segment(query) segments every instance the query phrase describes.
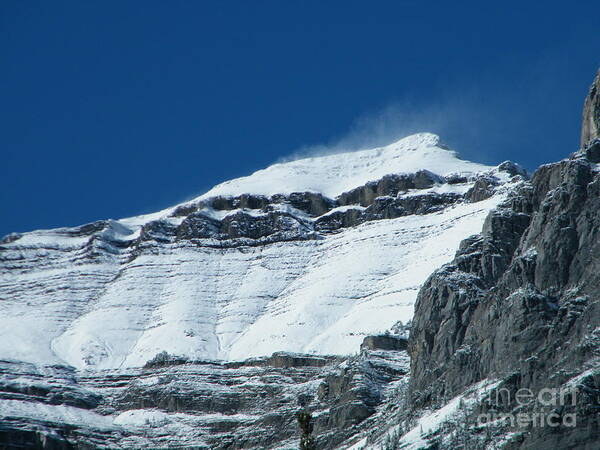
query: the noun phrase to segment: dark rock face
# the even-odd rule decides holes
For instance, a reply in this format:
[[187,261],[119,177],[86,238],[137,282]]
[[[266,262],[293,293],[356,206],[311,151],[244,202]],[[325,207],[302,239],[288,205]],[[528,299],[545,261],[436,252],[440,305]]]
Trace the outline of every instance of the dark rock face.
[[[336,372],[328,374],[319,386],[317,393],[317,401],[329,405],[328,414],[319,415],[315,422],[315,433],[318,437],[318,448],[336,448],[339,443],[361,430],[363,422],[370,417],[386,398],[386,386],[401,379],[408,374],[406,367],[402,366],[402,361],[406,354],[404,351],[372,351],[364,349],[360,356],[351,359]],[[342,434],[344,439],[339,440]]]
[[172,241],[177,231],[175,226],[166,221],[162,220],[156,220],[149,223],[143,226],[140,235],[140,241],[153,241],[161,243],[167,243]]
[[[524,186],[488,217],[480,234],[463,242],[453,262],[433,274],[423,287],[418,297],[410,342],[412,372],[411,392],[415,405],[426,405],[442,397],[452,397],[470,385],[485,378],[512,379],[514,389],[527,388],[536,392],[544,388],[557,388],[574,376],[591,369],[585,389],[599,390],[600,386],[600,370],[597,335],[600,330],[600,252],[600,176],[586,159],[579,158],[544,166],[535,173],[530,185]],[[593,448],[599,438],[598,399],[581,394],[578,398],[578,423],[576,428],[536,429],[522,434],[520,443],[508,448]]]
[[417,195],[403,198],[398,200],[399,205],[406,211],[412,211],[408,214],[414,214],[419,215],[428,214],[439,211],[447,207],[464,200],[463,196],[458,194],[450,193],[436,194],[438,193],[429,193],[427,194]]
[[490,176],[484,176],[478,178],[473,186],[469,190],[464,197],[468,200],[466,201],[474,202],[478,202],[486,199],[491,197],[494,192],[494,188],[499,184],[498,180],[494,177]]
[[588,146],[585,150],[585,155],[588,160],[593,163],[600,163],[600,139],[597,138],[589,142]]
[[270,197],[259,195],[245,194],[235,197],[226,197],[218,196],[193,204],[184,205],[180,206],[172,213],[172,217],[176,217],[187,216],[203,208],[208,207],[212,208],[218,211],[231,211],[237,209],[247,209],[268,211],[273,204],[279,204],[286,203],[297,209],[306,213],[311,216],[318,216],[328,211],[337,205],[335,201],[326,197],[319,193],[307,192],[295,192],[287,195],[277,194]]
[[372,204],[377,197],[388,196],[397,196],[399,192],[404,192],[410,189],[424,189],[432,187],[436,183],[442,183],[446,181],[443,178],[429,171],[423,170],[413,174],[405,175],[388,175],[377,181],[371,182],[340,195],[338,199],[338,204],[342,206],[353,204],[357,204],[363,206],[368,206]]
[[285,352],[275,352],[269,357],[251,359],[241,362],[225,363],[225,366],[235,368],[245,366],[249,367],[253,366],[281,368],[308,367],[323,367],[330,365],[336,361],[342,362],[343,358],[331,356],[332,357],[315,356]]
[[222,220],[220,232],[230,239],[243,238],[258,239],[266,237],[270,237],[275,241],[309,238],[308,233],[312,231],[312,227],[304,223],[297,218],[289,214],[277,212],[269,213],[265,215],[255,216],[241,212],[229,215]]
[[314,223],[315,230],[322,232],[332,232],[341,228],[345,228],[355,226],[363,222],[364,222],[363,214],[363,210],[358,208],[350,208],[343,211],[336,211],[320,217]]
[[184,219],[178,227],[165,220],[159,220],[150,222],[144,226],[140,237],[140,241],[173,242],[177,240],[187,240],[210,239],[225,241],[232,241],[229,245],[236,245],[240,239],[249,239],[261,243],[314,239],[312,224],[307,223],[296,217],[287,213],[276,211],[254,215],[241,210],[226,216],[221,220],[214,219],[199,211],[191,214]]
[[365,210],[364,215],[366,220],[389,219],[409,215],[420,215],[433,213],[463,199],[461,195],[448,193],[443,194],[429,193],[424,194],[407,196],[397,198],[383,197],[375,199],[374,203]]
[[220,222],[205,215],[199,212],[197,212],[186,217],[177,229],[176,234],[179,239],[198,239],[215,237],[220,233]]
[[[256,245],[293,240],[318,239],[317,233],[331,233],[343,228],[354,227],[366,221],[391,219],[414,214],[420,215],[434,213],[460,201],[477,202],[491,197],[500,181],[491,174],[480,175],[466,194],[446,193],[441,194],[430,192],[419,194],[418,191],[442,184],[464,184],[473,181],[457,174],[444,178],[424,169],[412,174],[389,175],[344,193],[334,200],[314,192],[297,192],[289,194],[277,194],[270,197],[246,194],[235,197],[215,197],[195,203],[180,206],[173,211],[171,218],[185,218],[178,226],[166,219],[150,222],[144,226],[139,241],[144,242],[172,243],[178,240],[191,240],[203,245],[218,245],[214,242],[202,243],[201,240],[219,241],[219,246]],[[526,177],[526,172],[516,164],[506,161],[497,168],[516,176]],[[214,218],[206,208],[221,212],[232,211],[220,219]],[[299,218],[298,211],[307,215]],[[346,209],[333,210],[341,205]]]
[[397,336],[389,334],[390,335],[385,335],[369,336],[365,337],[361,346],[362,350],[366,349],[371,350],[389,350],[398,351],[407,350],[408,346],[408,341],[405,337]]
[[[0,438],[1,448],[6,449],[37,449],[60,450],[74,449],[75,447],[72,445],[59,434],[52,434],[48,433],[49,429],[55,432],[52,428],[46,429],[46,432],[34,428],[27,430],[16,430],[12,427],[15,426],[8,421],[4,423],[0,423]],[[45,424],[40,424],[41,429]]]
[[276,204],[283,203],[288,203],[293,207],[308,214],[313,217],[319,216],[326,213],[337,205],[335,201],[322,195],[323,194],[308,192],[303,192],[301,193],[292,193],[288,195],[275,195],[271,197],[271,202]]
[[459,184],[463,184],[469,182],[468,178],[459,174],[452,174],[445,177],[447,183],[451,185]]
[[424,194],[397,197],[386,196],[374,198],[368,208],[351,208],[341,211],[335,211],[329,214],[317,218],[314,224],[315,230],[323,232],[331,232],[343,228],[355,226],[361,223],[374,220],[392,219],[410,215],[421,215],[433,213],[441,210],[450,205],[463,200],[463,196],[451,193],[438,194],[434,193],[428,193]]
[[498,166],[498,170],[505,172],[512,176],[521,176],[527,178],[527,171],[523,168],[517,164],[511,161],[505,161]]
[[244,208],[251,209],[260,209],[265,207],[269,203],[269,199],[267,197],[263,196],[247,194],[243,194],[237,197],[223,197],[219,196],[211,198],[205,202],[200,206],[209,206],[218,211]]
[[588,95],[585,101],[583,111],[583,120],[581,136],[581,149],[585,149],[591,141],[600,137],[600,70],[599,70],[594,81],[593,82]]

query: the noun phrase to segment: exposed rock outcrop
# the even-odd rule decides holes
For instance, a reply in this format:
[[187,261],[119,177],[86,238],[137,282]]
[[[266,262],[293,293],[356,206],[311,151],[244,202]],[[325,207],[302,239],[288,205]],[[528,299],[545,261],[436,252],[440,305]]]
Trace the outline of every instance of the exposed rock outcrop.
[[[335,211],[317,218],[314,223],[315,230],[326,233],[338,230],[342,228],[352,227],[368,221],[390,219],[412,215],[424,215],[440,211],[447,207],[465,200],[465,196],[453,193],[445,193],[441,194],[429,192],[428,193],[408,195],[396,197],[389,196],[375,197],[367,208],[358,205]],[[487,197],[491,197],[492,193]]]
[[443,178],[427,170],[421,170],[414,174],[400,175],[388,175],[377,181],[370,182],[365,185],[344,193],[339,196],[338,201],[339,205],[343,206],[351,204],[357,204],[365,207],[371,205],[377,197],[388,196],[396,196],[401,192],[405,192],[411,189],[424,189],[432,187],[436,183],[442,183],[446,181]]
[[583,111],[583,121],[581,135],[581,148],[585,149],[592,140],[600,138],[600,70],[599,70],[594,81],[593,82],[588,95],[585,101]]
[[[507,424],[505,433],[513,436],[504,444],[506,448],[565,448],[592,449],[598,445],[600,424],[600,291],[600,174],[592,161],[583,154],[575,154],[572,158],[538,168],[530,183],[524,185],[488,216],[481,234],[464,241],[452,263],[435,272],[424,285],[418,296],[410,341],[411,365],[411,396],[415,407],[424,407],[459,394],[469,386],[483,379],[501,379],[514,397],[503,407],[509,412],[543,413],[547,408],[538,402],[525,409],[516,402],[514,395],[518,389],[529,389],[536,393],[544,389],[577,388],[574,402],[555,406],[561,407],[560,414],[573,413],[577,418],[577,426],[541,427],[529,426],[512,428]],[[588,116],[595,98],[594,87],[585,106]],[[589,123],[584,123],[583,136],[590,136],[593,131]]]
[[489,198],[493,195],[494,189],[498,184],[498,180],[491,176],[482,176],[478,177],[474,184],[465,195],[465,198],[469,201],[474,202],[478,202]]
[[369,336],[365,337],[361,346],[361,350],[387,350],[400,351],[407,350],[408,344],[407,340],[405,337],[389,334],[385,334],[383,335],[379,335]]

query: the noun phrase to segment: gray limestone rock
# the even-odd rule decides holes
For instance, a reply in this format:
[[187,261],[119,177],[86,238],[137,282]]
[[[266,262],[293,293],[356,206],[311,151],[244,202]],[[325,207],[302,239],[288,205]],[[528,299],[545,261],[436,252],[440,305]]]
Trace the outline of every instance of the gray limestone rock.
[[498,180],[494,176],[488,175],[490,176],[484,176],[478,177],[474,184],[465,195],[465,198],[470,202],[478,202],[489,198],[493,195],[495,187],[499,184]]
[[[463,241],[454,261],[433,274],[419,292],[410,340],[411,366],[411,394],[415,405],[425,405],[457,394],[470,385],[485,378],[512,379],[516,387],[535,390],[559,387],[570,378],[594,367],[600,371],[596,347],[586,344],[600,325],[600,262],[597,257],[600,246],[598,235],[600,228],[600,174],[593,171],[587,161],[578,158],[544,166],[534,174],[530,189],[523,189],[499,208],[491,212],[480,235]],[[573,429],[561,427],[559,434],[540,430],[526,436],[520,444],[508,448],[562,448],[566,440],[577,444],[577,448],[592,448],[598,433],[593,430],[599,420],[593,411],[596,399],[581,397],[581,425]],[[599,388],[594,380],[592,389]]]
[[445,179],[427,170],[422,170],[412,174],[387,175],[377,181],[370,182],[340,195],[337,199],[338,204],[343,206],[353,204],[357,204],[365,207],[371,205],[377,197],[389,196],[396,197],[400,192],[405,192],[411,189],[426,189],[431,187],[438,183],[444,183]]
[[600,163],[600,139],[596,138],[588,143],[587,147],[585,149],[585,155],[588,160],[593,163]]
[[365,337],[361,346],[362,350],[368,349],[369,350],[391,350],[398,351],[407,350],[408,344],[408,340],[404,337],[390,334],[384,335],[369,336]]
[[581,137],[581,149],[585,149],[591,141],[600,137],[600,69],[598,72],[593,82],[588,95],[585,100],[584,104]]

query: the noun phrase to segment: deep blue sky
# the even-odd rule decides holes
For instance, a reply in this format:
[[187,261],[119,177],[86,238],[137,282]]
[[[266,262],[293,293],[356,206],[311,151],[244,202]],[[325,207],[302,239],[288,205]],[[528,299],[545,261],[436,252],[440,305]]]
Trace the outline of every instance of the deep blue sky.
[[435,131],[465,157],[485,163],[513,159],[530,168],[565,156],[577,148],[582,101],[600,61],[600,2],[445,2],[259,1],[254,2],[162,1],[42,2],[13,0],[0,3],[0,170],[0,234],[84,223],[99,219],[151,212],[197,195],[220,181],[247,174],[309,146],[345,144],[352,147],[386,142],[412,131]]

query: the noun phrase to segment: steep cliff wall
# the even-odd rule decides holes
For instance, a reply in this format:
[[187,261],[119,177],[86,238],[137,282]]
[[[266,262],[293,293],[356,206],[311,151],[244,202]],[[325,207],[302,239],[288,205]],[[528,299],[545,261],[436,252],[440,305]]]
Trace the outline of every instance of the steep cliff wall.
[[[522,412],[543,414],[548,405],[533,402],[526,408],[515,399],[518,389],[528,389],[535,394],[545,389],[572,388],[572,397],[554,406],[559,416],[571,413],[577,417],[577,426],[540,427],[530,423],[524,426],[506,425],[504,433],[512,433],[512,438],[503,445],[508,448],[598,448],[600,427],[600,257],[600,170],[590,152],[578,152],[568,159],[539,168],[529,183],[525,184],[487,218],[481,234],[463,241],[454,261],[433,274],[419,292],[410,341],[411,365],[411,397],[415,407],[424,407],[459,394],[470,385],[485,379],[501,380],[510,398],[501,406],[505,412]],[[590,118],[597,117],[597,78],[585,104],[586,121],[582,135],[589,139],[597,132]]]
[[585,101],[583,112],[583,120],[581,138],[581,148],[584,149],[592,140],[600,137],[600,70],[599,70],[594,81],[591,86],[590,91]]

